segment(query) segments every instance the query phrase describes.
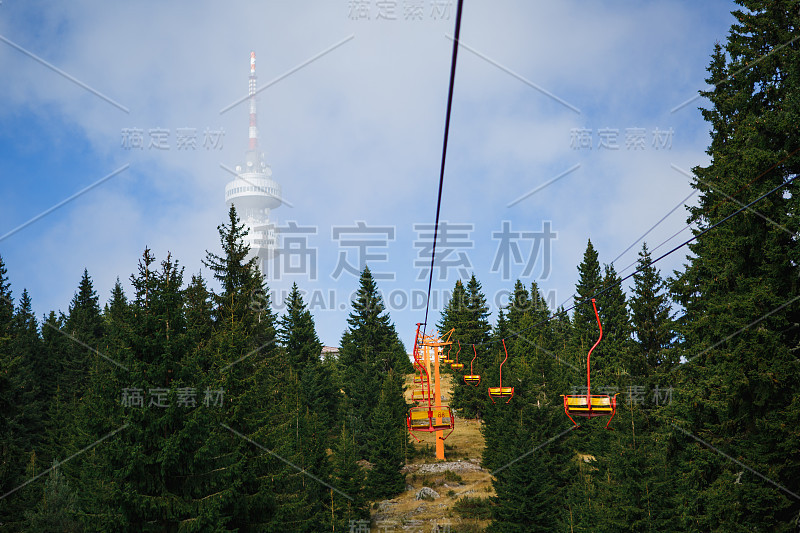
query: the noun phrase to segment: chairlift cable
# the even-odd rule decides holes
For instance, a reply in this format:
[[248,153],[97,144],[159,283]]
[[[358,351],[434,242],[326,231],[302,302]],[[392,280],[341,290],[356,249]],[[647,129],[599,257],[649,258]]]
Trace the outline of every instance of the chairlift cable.
[[425,319],[423,325],[423,338],[426,331],[429,311],[430,297],[434,271],[435,253],[438,234],[441,204],[443,188],[445,167],[453,96],[458,48],[459,42],[462,8],[463,0],[458,0],[451,63],[445,122],[443,143],[438,192],[431,257],[431,261],[426,301]]

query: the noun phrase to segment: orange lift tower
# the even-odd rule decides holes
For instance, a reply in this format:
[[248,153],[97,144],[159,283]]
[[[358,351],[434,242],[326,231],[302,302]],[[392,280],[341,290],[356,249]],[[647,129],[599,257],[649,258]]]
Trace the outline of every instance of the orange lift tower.
[[[431,362],[435,362],[434,377],[435,382],[434,397],[434,403],[438,406],[442,406],[441,398],[440,377],[440,362],[445,346],[451,346],[452,342],[450,338],[455,329],[451,329],[441,338],[434,335],[426,335],[423,339],[423,345],[426,364],[430,373],[430,366]],[[436,455],[438,460],[445,460],[443,429],[436,431]],[[451,421],[453,416],[451,411],[448,407],[445,414],[445,409],[440,409],[437,414],[436,425],[442,425],[447,422],[443,421],[441,415],[449,414]]]
[[[454,416],[449,406],[442,405],[441,398],[440,373],[440,362],[444,346],[449,346],[453,343],[449,339],[455,330],[451,328],[442,339],[434,334],[423,336],[420,343],[423,354],[421,364],[430,383],[431,369],[433,364],[433,380],[434,384],[433,397],[428,396],[428,406],[411,407],[408,418],[408,427],[413,436],[413,431],[435,432],[436,438],[436,453],[437,459],[444,460],[444,441],[454,428]],[[451,430],[448,434],[444,436],[444,429]]]

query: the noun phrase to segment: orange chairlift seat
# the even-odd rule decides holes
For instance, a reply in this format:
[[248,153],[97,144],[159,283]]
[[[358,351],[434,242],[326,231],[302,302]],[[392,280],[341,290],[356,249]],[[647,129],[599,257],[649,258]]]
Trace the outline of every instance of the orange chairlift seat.
[[478,374],[474,374],[473,367],[473,363],[477,356],[477,352],[476,351],[474,343],[473,346],[474,356],[471,361],[470,366],[470,374],[462,376],[466,385],[472,385],[477,387],[481,381],[481,376]]
[[495,398],[500,399],[509,398],[505,403],[509,403],[514,394],[514,387],[502,387],[502,368],[508,357],[507,349],[505,345],[504,338],[502,341],[505,353],[505,358],[500,366],[500,386],[496,387],[488,387],[488,393],[493,404],[495,402]]
[[[423,404],[410,408],[407,417],[406,422],[410,433],[417,441],[421,442],[413,432],[432,432],[450,430],[442,439],[446,439],[454,429],[454,416],[450,406],[434,405],[433,398],[430,388],[430,377],[427,369],[420,358],[418,348],[421,344],[419,340],[419,328],[422,323],[418,323],[414,351],[415,366],[419,369],[422,385],[421,389],[412,390],[412,398]],[[434,345],[441,346],[442,342]]]
[[452,370],[459,371],[463,370],[464,366],[464,364],[458,362],[458,357],[460,353],[461,349],[460,341],[456,341],[458,342],[458,350],[456,354],[456,357],[455,362],[450,365]]
[[615,415],[616,407],[617,393],[612,396],[607,394],[591,395],[590,370],[590,357],[592,352],[600,342],[602,338],[602,328],[596,306],[595,299],[591,299],[600,332],[599,338],[589,351],[587,355],[587,393],[584,395],[563,395],[565,412],[573,423],[575,427],[580,427],[573,418],[573,415],[589,418],[604,416],[610,416],[605,428],[610,430],[609,424]]

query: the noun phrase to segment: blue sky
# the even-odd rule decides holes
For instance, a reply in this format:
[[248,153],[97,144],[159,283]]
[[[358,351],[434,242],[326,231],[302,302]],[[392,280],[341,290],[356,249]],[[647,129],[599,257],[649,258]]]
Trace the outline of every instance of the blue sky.
[[[4,0],[0,7],[0,188],[0,248],[16,297],[27,287],[39,317],[52,309],[65,311],[85,267],[104,303],[117,276],[125,285],[146,245],[162,260],[169,250],[186,268],[186,278],[201,270],[205,250],[219,251],[216,226],[225,220],[224,187],[230,176],[220,165],[232,167],[243,158],[247,135],[247,105],[219,112],[246,94],[250,50],[256,51],[260,88],[331,47],[340,45],[258,93],[261,146],[288,203],[273,211],[279,225],[305,227],[306,268],[268,281],[279,301],[293,281],[307,292],[323,343],[338,346],[357,279],[347,272],[333,276],[343,252],[349,263],[358,264],[357,251],[332,235],[363,223],[372,230],[389,229],[367,249],[380,257],[369,265],[390,278],[379,283],[406,346],[424,315],[421,300],[428,278],[419,279],[426,240],[419,224],[433,224],[456,2],[354,1],[111,3],[85,1],[66,4]],[[445,260],[461,260],[466,266],[436,270],[432,317],[438,320],[443,298],[463,272],[477,274],[495,314],[516,279],[537,282],[549,301],[568,306],[587,239],[591,238],[604,264],[612,261],[692,192],[683,170],[707,163],[708,127],[697,109],[706,102],[700,98],[676,109],[703,89],[713,43],[725,41],[735,5],[726,1],[606,2],[602,3],[465,0],[441,219],[462,228]],[[532,254],[532,238],[517,240],[523,261],[493,272],[504,220],[513,231],[534,234],[547,224],[558,236],[550,241],[550,261]],[[166,148],[126,149],[122,131],[133,129],[170,131]],[[686,226],[686,211],[679,207],[645,238],[652,249]],[[11,231],[116,171],[120,172],[11,235]],[[177,149],[178,129],[195,129],[197,148]],[[658,264],[663,274],[682,267],[685,253],[677,253]],[[640,242],[614,263],[619,273],[636,260]],[[202,147],[205,131],[225,133],[218,144]],[[655,254],[691,237],[686,229]]]

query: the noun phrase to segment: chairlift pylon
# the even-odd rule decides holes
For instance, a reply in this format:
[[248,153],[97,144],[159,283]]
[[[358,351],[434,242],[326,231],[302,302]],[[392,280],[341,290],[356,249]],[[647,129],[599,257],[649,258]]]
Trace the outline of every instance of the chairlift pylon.
[[453,330],[448,333],[448,339],[443,342],[440,338],[437,342],[426,344],[420,337],[420,329],[421,323],[418,323],[414,346],[414,366],[419,368],[420,388],[412,390],[412,399],[422,404],[409,409],[406,419],[407,428],[416,441],[421,442],[414,433],[418,432],[434,432],[450,430],[447,434],[439,438],[444,440],[454,431],[454,415],[450,407],[445,405],[434,405],[433,396],[431,392],[431,385],[428,371],[419,354],[421,346],[433,346],[437,350],[445,344],[450,344],[449,337]]

